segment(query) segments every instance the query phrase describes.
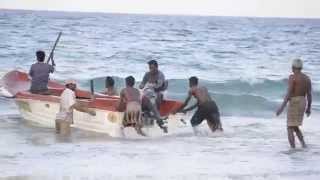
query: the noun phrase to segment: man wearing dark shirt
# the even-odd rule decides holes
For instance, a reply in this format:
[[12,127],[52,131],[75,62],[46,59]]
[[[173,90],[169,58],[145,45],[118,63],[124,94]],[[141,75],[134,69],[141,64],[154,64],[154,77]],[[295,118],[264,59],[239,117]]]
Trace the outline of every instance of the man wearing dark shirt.
[[47,85],[48,85],[49,78],[49,74],[54,72],[54,66],[48,64],[44,62],[45,58],[45,52],[43,51],[37,51],[36,54],[37,60],[38,62],[32,65],[29,72],[30,77],[32,78],[30,90],[31,93],[40,94],[49,94]]

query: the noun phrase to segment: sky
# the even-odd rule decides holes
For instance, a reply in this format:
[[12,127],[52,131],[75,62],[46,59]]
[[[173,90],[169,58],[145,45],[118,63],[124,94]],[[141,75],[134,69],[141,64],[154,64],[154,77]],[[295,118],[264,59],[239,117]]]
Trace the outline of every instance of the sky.
[[292,17],[315,18],[320,18],[320,0],[0,0],[0,9],[17,9],[40,10],[76,11],[93,12],[127,13],[156,14],[169,14],[192,15],[205,15],[228,16],[255,16],[262,17]]

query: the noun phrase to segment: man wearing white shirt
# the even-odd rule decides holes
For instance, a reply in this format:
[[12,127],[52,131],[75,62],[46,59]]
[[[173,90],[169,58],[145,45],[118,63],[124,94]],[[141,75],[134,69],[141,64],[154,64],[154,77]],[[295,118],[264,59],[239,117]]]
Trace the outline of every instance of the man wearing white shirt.
[[95,111],[91,110],[86,107],[83,106],[76,102],[76,97],[75,93],[76,87],[76,82],[73,80],[67,80],[65,84],[66,87],[60,97],[60,110],[58,114],[57,112],[56,119],[56,133],[66,135],[70,134],[70,125],[73,121],[73,109],[75,109],[82,112],[85,112],[91,115],[95,116]]

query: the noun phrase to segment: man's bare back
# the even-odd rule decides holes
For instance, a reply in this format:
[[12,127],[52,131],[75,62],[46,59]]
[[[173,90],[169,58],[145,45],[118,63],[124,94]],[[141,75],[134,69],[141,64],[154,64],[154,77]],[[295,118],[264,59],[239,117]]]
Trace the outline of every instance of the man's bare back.
[[299,128],[303,123],[304,115],[310,116],[311,112],[312,96],[312,87],[310,78],[305,74],[301,72],[303,67],[303,63],[301,59],[294,59],[292,63],[292,70],[293,74],[289,76],[288,90],[283,102],[278,110],[277,109],[276,115],[278,116],[282,113],[288,102],[289,102],[287,114],[287,126],[288,138],[291,148],[295,148],[295,140],[294,133],[296,134],[302,145],[305,149],[306,145],[302,133]]
[[292,83],[292,89],[290,97],[304,96],[308,95],[307,94],[311,89],[311,83],[310,79],[306,74],[302,73],[298,73],[290,75],[289,79],[289,83]]
[[123,96],[126,102],[126,103],[134,101],[136,102],[140,102],[140,93],[138,89],[131,87],[127,87],[123,89],[121,93],[121,96]]
[[189,93],[194,96],[197,100],[199,104],[200,105],[206,102],[211,101],[212,101],[211,97],[209,95],[208,91],[206,87],[198,86],[196,86],[191,88]]
[[[222,130],[222,125],[221,125],[219,109],[214,100],[212,100],[206,87],[200,86],[198,86],[198,78],[194,76],[189,78],[189,86],[190,88],[188,92],[188,96],[185,101],[182,105],[178,110],[177,112],[181,112],[185,113],[194,109],[197,108],[196,112],[193,115],[190,121],[192,126],[194,129],[195,133],[197,133],[197,131],[195,127],[201,124],[203,120],[207,121],[209,127],[212,131],[213,132],[218,129]],[[187,108],[185,108],[192,97],[193,96],[197,99],[197,103]]]

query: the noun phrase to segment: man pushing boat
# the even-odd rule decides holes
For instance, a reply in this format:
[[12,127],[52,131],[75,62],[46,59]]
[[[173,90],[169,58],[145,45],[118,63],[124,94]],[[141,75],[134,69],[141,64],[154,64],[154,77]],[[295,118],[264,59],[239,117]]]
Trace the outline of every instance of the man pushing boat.
[[142,130],[142,120],[141,122],[142,115],[140,93],[138,89],[134,88],[135,81],[134,77],[130,76],[129,76],[125,78],[126,87],[121,90],[120,95],[120,101],[117,110],[121,111],[125,110],[125,115],[122,124],[122,129],[128,126],[134,126],[136,130],[137,133],[143,136],[145,136],[145,134]]
[[[216,131],[217,129],[222,130],[222,127],[220,119],[220,115],[218,107],[215,102],[211,98],[206,87],[200,86],[198,86],[198,78],[194,76],[189,78],[189,84],[190,88],[188,92],[188,96],[185,101],[183,105],[179,108],[177,112],[180,112],[185,113],[196,108],[198,108],[194,114],[191,119],[191,124],[194,130],[195,134],[199,133],[196,127],[201,124],[204,119],[206,119],[208,125],[212,132]],[[188,104],[192,96],[193,96],[197,99],[197,103],[193,105],[188,108],[184,109]]]
[[68,135],[70,134],[70,126],[73,122],[73,109],[90,114],[90,115],[95,116],[96,114],[94,110],[92,110],[76,101],[76,97],[75,93],[76,87],[76,82],[73,80],[67,80],[65,83],[66,88],[65,89],[62,93],[60,97],[60,109],[56,116],[56,132],[57,134]]

